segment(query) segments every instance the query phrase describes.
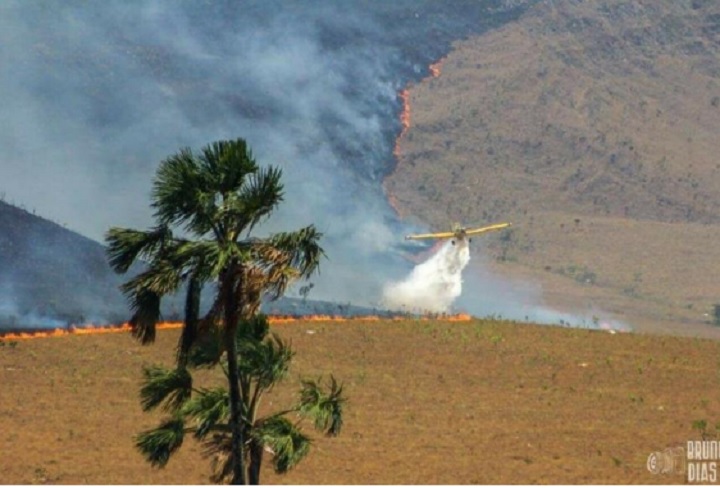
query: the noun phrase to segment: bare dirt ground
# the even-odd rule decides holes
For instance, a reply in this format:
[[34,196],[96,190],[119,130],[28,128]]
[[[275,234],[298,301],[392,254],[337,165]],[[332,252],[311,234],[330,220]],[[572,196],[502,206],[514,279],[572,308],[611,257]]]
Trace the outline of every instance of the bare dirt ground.
[[[310,457],[286,476],[277,477],[267,465],[262,480],[267,483],[316,484],[448,484],[543,483],[566,484],[595,483],[683,483],[681,475],[651,475],[645,467],[649,453],[702,438],[693,422],[704,419],[709,427],[704,435],[713,437],[720,413],[717,389],[720,344],[709,340],[638,334],[625,334],[489,321],[452,322],[410,321],[301,322],[272,326],[275,331],[291,341],[297,353],[290,379],[264,403],[276,409],[293,399],[296,378],[333,373],[345,383],[348,402],[344,430],[338,439],[316,438]],[[126,334],[75,336],[27,340],[0,346],[0,479],[3,483],[52,484],[207,484],[210,463],[201,457],[199,447],[188,442],[164,470],[152,469],[134,449],[132,435],[155,424],[160,415],[142,413],[137,400],[141,365],[172,362],[178,331],[160,331],[156,345],[142,348]]]

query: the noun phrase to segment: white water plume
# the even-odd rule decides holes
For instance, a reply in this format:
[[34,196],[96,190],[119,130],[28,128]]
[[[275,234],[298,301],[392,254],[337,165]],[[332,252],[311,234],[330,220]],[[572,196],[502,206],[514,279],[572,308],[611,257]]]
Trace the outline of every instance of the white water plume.
[[470,256],[467,241],[459,239],[455,244],[447,241],[440,250],[424,262],[416,266],[404,280],[387,284],[383,291],[383,305],[388,308],[421,313],[429,312],[434,313],[447,313],[454,300],[462,294],[462,272],[470,260]]

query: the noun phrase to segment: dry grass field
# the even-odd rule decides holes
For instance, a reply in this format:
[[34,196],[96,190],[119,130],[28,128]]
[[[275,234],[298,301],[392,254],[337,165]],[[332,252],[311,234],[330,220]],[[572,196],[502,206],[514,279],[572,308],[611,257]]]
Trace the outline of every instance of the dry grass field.
[[[316,438],[311,454],[300,466],[282,478],[266,469],[262,480],[267,483],[315,484],[530,483],[682,483],[683,476],[651,475],[645,467],[648,454],[701,437],[692,422],[705,419],[711,437],[720,418],[720,401],[717,395],[720,343],[710,340],[636,334],[626,334],[479,320],[465,322],[389,321],[304,322],[276,325],[272,329],[291,341],[297,353],[290,379],[265,402],[272,409],[291,401],[296,378],[333,373],[344,382],[348,399],[344,430],[337,439]],[[207,484],[210,465],[193,443],[185,445],[164,471],[150,468],[133,448],[132,434],[155,425],[158,415],[142,413],[137,400],[141,366],[172,361],[178,330],[159,331],[157,344],[143,348],[126,333],[23,340],[0,347],[0,482],[31,484]],[[203,381],[219,381],[212,372]]]

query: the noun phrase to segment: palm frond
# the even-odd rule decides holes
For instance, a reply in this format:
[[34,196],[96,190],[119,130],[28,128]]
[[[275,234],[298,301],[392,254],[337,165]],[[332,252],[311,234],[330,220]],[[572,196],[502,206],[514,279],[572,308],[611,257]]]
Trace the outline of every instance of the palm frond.
[[331,374],[329,385],[329,392],[326,393],[320,385],[321,380],[316,381],[310,380],[303,380],[299,410],[301,414],[313,420],[316,429],[324,432],[330,436],[337,436],[340,432],[343,422],[342,412],[343,410],[343,405],[346,401],[342,393],[343,388]]
[[210,480],[215,483],[221,483],[229,480],[233,473],[232,436],[228,433],[221,432],[215,433],[208,439],[203,442],[203,456],[212,460],[212,473]]
[[167,260],[156,259],[147,269],[121,285],[120,290],[127,296],[131,296],[136,294],[140,291],[149,291],[161,296],[176,292],[181,287],[183,273],[181,268]]
[[236,335],[239,342],[249,341],[260,342],[264,340],[269,331],[269,322],[267,314],[256,314],[250,318],[241,320],[238,325]]
[[205,282],[217,279],[219,272],[218,263],[219,255],[221,251],[217,242],[213,240],[196,240],[194,241],[184,241],[179,243],[172,251],[172,256],[167,258],[178,268],[190,269],[199,281]]
[[245,140],[239,138],[234,140],[224,141],[217,141],[207,145],[203,148],[199,157],[201,171],[208,175],[208,180],[212,182],[212,189],[224,195],[236,192],[241,188],[247,176],[257,171],[258,167],[250,149]]
[[261,391],[269,389],[286,377],[294,354],[290,346],[283,341],[278,335],[272,333],[272,336],[261,342],[249,340],[238,341],[238,369],[240,373],[254,379]]
[[252,263],[248,263],[243,266],[241,270],[242,277],[240,281],[243,285],[236,288],[237,296],[237,300],[241,305],[241,316],[248,317],[252,317],[258,314],[263,294],[267,291],[269,281],[267,276],[262,269]]
[[181,414],[194,420],[196,425],[195,434],[196,438],[203,438],[212,430],[219,427],[229,431],[229,427],[227,423],[230,415],[229,404],[229,396],[228,391],[224,388],[217,388],[213,389],[203,389],[184,404],[181,410]]
[[164,411],[171,411],[176,410],[181,407],[183,403],[189,399],[192,393],[192,377],[185,368],[169,369],[158,366],[143,367],[143,372],[144,380],[142,384],[140,393],[141,401],[141,405],[144,411],[149,411],[161,405]]
[[278,266],[270,269],[268,273],[268,283],[265,290],[267,296],[272,300],[276,300],[282,296],[283,296],[287,288],[293,281],[299,277],[299,273],[295,268]]
[[298,270],[301,276],[306,278],[318,271],[321,258],[326,256],[324,250],[319,244],[322,234],[312,225],[293,232],[286,232],[275,234],[266,241],[266,245],[270,246],[278,252],[287,253],[287,264]]
[[291,262],[293,266],[299,269],[302,277],[308,277],[313,273],[318,270],[321,258],[326,257],[325,253],[319,242],[323,234],[316,229],[312,224],[295,232],[287,233],[279,235],[274,243],[277,248],[284,249],[292,253],[293,257]]
[[214,302],[204,317],[198,321],[198,327],[196,337],[188,352],[186,359],[187,366],[193,368],[208,368],[216,366],[220,361],[225,348],[224,340],[219,320],[223,312],[223,297],[218,294],[215,298]]
[[160,305],[161,299],[159,295],[151,291],[141,289],[132,294],[128,295],[131,309],[133,313],[129,323],[133,337],[141,341],[143,345],[154,342],[156,334],[156,325],[160,318]]
[[241,224],[236,227],[238,234],[243,231],[250,232],[254,226],[270,214],[284,199],[284,187],[281,182],[282,170],[276,167],[268,166],[258,170],[250,175],[238,194],[237,199],[232,201],[232,205],[227,207],[227,212]]
[[184,421],[180,416],[164,420],[159,427],[141,433],[136,436],[135,445],[145,458],[153,467],[164,467],[167,463],[174,452],[180,448],[184,439]]
[[213,229],[213,222],[217,212],[215,196],[212,191],[212,182],[208,180],[209,175],[200,168],[198,160],[189,148],[185,148],[161,162],[156,174],[152,191],[152,206],[155,210],[154,216],[163,225],[183,225],[187,229],[202,235]]
[[148,231],[142,231],[125,228],[111,228],[106,234],[105,239],[108,246],[106,250],[111,267],[118,273],[125,273],[136,260],[146,258],[151,258],[166,241],[172,239],[172,233],[167,227],[162,225]]
[[288,285],[294,280],[301,277],[309,278],[311,274],[319,269],[320,260],[325,254],[319,243],[322,234],[317,231],[313,225],[294,232],[278,233],[265,240],[256,240],[246,241],[244,245],[249,246],[251,258],[255,266],[262,271],[261,279],[258,284],[264,293],[270,295],[271,299],[276,299],[283,295]]
[[276,472],[280,474],[285,473],[299,463],[309,452],[311,445],[311,440],[300,431],[298,427],[284,417],[280,416],[275,416],[267,419],[254,429],[251,434],[257,441],[270,450],[273,454],[273,464]]
[[199,317],[200,301],[202,289],[202,283],[198,278],[195,272],[188,281],[186,295],[184,324],[179,341],[177,349],[177,360],[179,365],[184,367],[187,363],[188,352],[196,340],[199,332]]
[[207,315],[201,322],[198,336],[189,350],[186,359],[188,367],[195,368],[208,368],[213,367],[220,362],[225,347],[222,332],[215,322],[215,317],[208,318]]

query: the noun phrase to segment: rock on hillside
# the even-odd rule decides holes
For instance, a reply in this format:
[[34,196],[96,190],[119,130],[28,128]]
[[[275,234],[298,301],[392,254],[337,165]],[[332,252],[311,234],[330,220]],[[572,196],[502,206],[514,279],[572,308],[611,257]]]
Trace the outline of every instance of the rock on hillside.
[[519,224],[505,239],[489,238],[495,256],[522,268],[525,275],[531,270],[550,296],[558,275],[582,297],[603,295],[604,305],[613,310],[614,297],[633,300],[642,315],[698,322],[720,296],[720,252],[717,245],[720,234],[720,147],[720,3],[713,0],[605,0],[594,2],[550,0],[538,3],[517,21],[493,32],[457,43],[442,64],[441,74],[410,88],[410,128],[398,143],[399,166],[384,184],[400,210],[440,229],[453,219],[476,225],[506,218]]

